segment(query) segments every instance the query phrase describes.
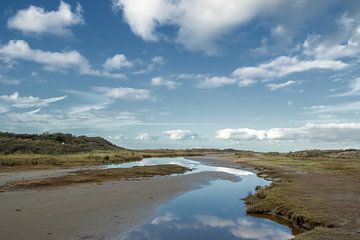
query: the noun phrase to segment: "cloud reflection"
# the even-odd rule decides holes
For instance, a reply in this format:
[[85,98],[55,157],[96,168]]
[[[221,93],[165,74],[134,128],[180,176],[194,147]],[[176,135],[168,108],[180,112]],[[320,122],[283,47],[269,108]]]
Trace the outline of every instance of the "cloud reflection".
[[292,235],[280,229],[276,229],[270,224],[260,223],[251,221],[244,219],[238,218],[237,220],[221,218],[214,216],[202,215],[194,217],[198,220],[198,223],[207,228],[226,228],[232,235],[241,239],[267,239],[271,240],[290,239]]

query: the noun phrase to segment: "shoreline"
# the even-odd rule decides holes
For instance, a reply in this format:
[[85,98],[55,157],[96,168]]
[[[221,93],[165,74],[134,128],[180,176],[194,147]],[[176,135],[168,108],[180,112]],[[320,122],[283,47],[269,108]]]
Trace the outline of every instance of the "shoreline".
[[[208,155],[191,157],[185,157],[188,159],[197,160],[201,160],[211,164],[217,163],[218,166],[221,162],[223,166],[239,168],[244,170],[249,171],[255,174],[259,177],[272,182],[268,187],[270,187],[272,183],[279,179],[274,179],[267,175],[263,175],[263,173],[260,169],[249,164],[240,164],[234,161],[237,159],[227,156],[229,155],[213,154]],[[295,225],[293,221],[285,216],[274,213],[246,213],[255,217],[263,218],[271,220],[288,227],[292,230],[293,235],[297,235],[309,230],[310,229],[305,229],[299,226]],[[246,203],[246,199],[243,200],[247,208],[250,207]]]
[[[216,179],[224,179],[231,180],[233,176],[225,173],[211,172],[203,172],[186,175],[168,176],[137,180],[131,179],[127,180],[65,186],[54,189],[25,190],[0,193],[0,211],[3,215],[0,219],[0,230],[3,236],[15,239],[33,238],[38,239],[119,239],[127,233],[150,219],[160,204],[181,194],[201,187]],[[185,158],[200,161],[206,164],[240,169],[250,171],[262,178],[272,182],[268,187],[256,187],[255,192],[244,199],[248,214],[272,220],[291,228],[296,240],[325,239],[343,240],[358,239],[360,231],[356,231],[356,211],[360,194],[357,175],[343,176],[339,172],[335,174],[326,168],[326,173],[322,172],[323,166],[312,167],[317,160],[299,160],[279,157],[271,158],[267,155],[259,154],[245,157],[233,154],[210,154],[201,156],[185,156]],[[327,203],[327,198],[330,193],[341,199],[350,196],[353,202],[338,202],[331,198]],[[344,227],[340,224],[342,219],[355,221],[355,225]],[[328,206],[335,204],[344,212],[338,212]],[[47,177],[51,170],[47,172],[34,172]],[[321,205],[314,205],[313,199],[319,199]],[[339,180],[343,182],[340,188],[334,185]],[[18,226],[25,226],[24,231],[18,232]],[[60,172],[54,170],[54,174],[68,174]],[[345,215],[350,211],[353,216]],[[341,209],[350,205],[353,209],[349,208]],[[34,226],[27,226],[34,221]],[[321,215],[317,213],[322,211],[326,211]],[[349,184],[350,179],[356,181]],[[332,192],[328,191],[329,185]]]
[[232,175],[214,172],[204,172],[186,175],[155,177],[141,180],[127,180],[65,186],[48,189],[27,190],[4,192],[0,193],[0,231],[4,239],[75,239],[120,239],[136,227],[145,223],[154,215],[159,205],[181,194],[201,187],[216,179],[233,179]]
[[[360,230],[359,226],[360,218],[355,215],[359,208],[360,192],[358,187],[360,183],[357,175],[348,175],[345,168],[342,173],[338,171],[333,172],[330,170],[340,168],[341,166],[335,168],[331,159],[326,162],[320,162],[324,160],[310,159],[305,163],[298,160],[289,158],[277,160],[276,158],[263,155],[245,156],[241,156],[233,154],[213,154],[205,157],[213,158],[213,161],[223,161],[229,164],[234,164],[238,166],[249,170],[261,177],[272,182],[269,186],[261,188],[257,188],[255,192],[247,197],[245,201],[248,210],[248,214],[262,217],[273,220],[274,217],[282,219],[287,222],[291,223],[293,230],[300,230],[295,235],[295,240],[327,239],[342,240],[359,239],[360,235]],[[316,163],[320,164],[314,168],[311,165]],[[343,186],[338,186],[338,182],[342,182]],[[356,170],[350,173],[356,173]]]

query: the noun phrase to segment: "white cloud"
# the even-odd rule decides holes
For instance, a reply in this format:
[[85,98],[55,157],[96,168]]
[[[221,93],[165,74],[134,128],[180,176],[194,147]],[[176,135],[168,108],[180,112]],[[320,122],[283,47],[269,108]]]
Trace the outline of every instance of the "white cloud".
[[155,0],[150,2],[145,0],[113,0],[113,5],[114,9],[122,9],[124,12],[124,17],[130,26],[132,31],[137,35],[148,41],[156,41],[158,38],[154,32],[157,25],[165,23],[170,20],[172,10],[176,10],[171,3],[165,0]]
[[160,56],[156,56],[154,57],[150,60],[150,64],[159,65],[164,65],[166,63],[166,59],[164,57]]
[[214,76],[216,77],[208,77],[203,80],[199,83],[199,87],[202,88],[214,88],[221,87],[227,85],[232,85],[236,83],[237,81],[237,79],[225,77],[221,76],[221,77]]
[[4,95],[0,96],[0,100],[2,100],[11,103],[13,107],[22,108],[39,107],[43,107],[47,106],[51,103],[59,101],[64,100],[67,96],[56,97],[43,99],[37,97],[29,96],[20,96],[18,92],[16,92],[10,95]]
[[151,72],[155,70],[161,66],[165,65],[167,61],[164,57],[160,56],[154,56],[154,57],[149,60],[151,61],[147,61],[137,60],[137,61],[141,66],[142,64],[142,69],[134,71],[134,74],[146,74]]
[[306,107],[303,109],[314,113],[351,113],[360,112],[360,101],[356,101],[354,102],[343,103],[332,105],[315,105],[310,107]]
[[187,140],[194,139],[198,138],[198,135],[194,133],[190,130],[177,129],[175,130],[171,130],[163,131],[162,134],[168,136],[170,139],[175,140]]
[[70,115],[75,114],[79,115],[83,114],[85,115],[89,113],[90,112],[94,112],[102,110],[106,108],[107,108],[110,103],[111,102],[106,102],[102,103],[97,103],[86,105],[80,105],[74,106],[68,109],[68,112]]
[[334,95],[339,97],[346,96],[353,96],[360,95],[360,77],[358,78],[357,78],[352,81],[351,82],[350,86],[350,90],[349,90],[346,92]]
[[213,0],[209,1],[197,0],[190,1],[184,0],[175,1],[167,0],[155,0],[150,2],[146,0],[113,0],[113,4],[114,8],[123,10],[124,18],[135,34],[148,41],[158,41],[161,35],[156,33],[157,27],[164,26],[174,26],[178,29],[175,41],[184,45],[187,49],[203,51],[208,54],[217,54],[218,48],[216,41],[236,27],[245,24],[255,17],[264,13],[267,13],[280,4],[284,0],[245,0],[241,1],[235,0],[229,0],[219,1]]
[[157,140],[157,137],[155,136],[153,136],[148,133],[142,133],[138,134],[135,138],[135,140],[144,141],[152,141]]
[[[246,239],[255,239],[259,240],[264,239],[270,239],[274,240],[281,239],[289,239],[292,237],[291,234],[281,230],[273,229],[270,224],[265,223],[258,223],[254,221],[251,221],[239,218],[240,219],[232,219],[220,218],[215,216],[203,215],[199,215],[195,217],[198,222],[200,226],[195,225],[193,228],[199,227],[212,228],[220,228],[224,231],[227,231],[237,238]],[[258,229],[262,229],[262,231],[258,231]]]
[[232,140],[253,140],[255,139],[262,140],[266,138],[266,131],[262,130],[258,130],[247,128],[231,129],[233,128],[225,128],[227,129],[222,129],[217,131],[216,133],[216,137],[217,139]]
[[326,141],[330,142],[337,141],[360,141],[360,123],[329,123],[315,124],[309,123],[304,126],[296,128],[272,128],[268,130],[259,130],[246,128],[230,129],[232,128],[218,130],[216,133],[216,138],[226,140],[291,140],[295,141],[297,140],[302,141],[305,139],[315,141]]
[[244,79],[239,79],[238,85],[240,86],[238,87],[249,87],[255,84],[256,82],[255,80],[246,78]]
[[125,78],[124,74],[115,74],[104,71],[101,71],[93,69],[86,58],[82,56],[79,52],[72,50],[74,51],[53,52],[36,49],[31,49],[29,45],[26,41],[22,40],[10,40],[8,44],[0,46],[0,58],[6,61],[16,60],[18,59],[22,60],[31,61],[44,65],[46,69],[51,70],[67,70],[71,69],[79,71],[80,74],[87,75],[97,76],[101,77],[118,78]]
[[20,113],[16,112],[10,112],[0,115],[0,120],[2,123],[2,129],[10,129],[22,127],[26,127],[28,129],[35,129],[39,131],[70,131],[74,129],[79,129],[94,130],[94,125],[98,131],[99,130],[114,131],[121,128],[122,126],[127,125],[138,124],[139,121],[134,113],[113,111],[94,110],[94,109],[87,112],[83,112],[79,113],[75,112],[69,113],[68,109],[58,110],[53,110],[49,112],[37,110],[33,111]]
[[157,217],[151,221],[151,224],[158,225],[173,221],[178,219],[179,218],[174,215],[174,214],[167,212],[166,213]]
[[274,84],[276,83],[272,84],[268,84],[266,85],[269,90],[273,91],[288,87],[292,85],[296,84],[296,81],[290,80],[289,81],[282,83]]
[[59,7],[57,11],[47,11],[41,7],[31,6],[26,9],[19,10],[15,15],[9,19],[7,23],[8,27],[14,29],[22,31],[23,33],[44,34],[52,34],[56,35],[67,36],[71,35],[71,30],[70,32],[69,27],[85,23],[82,14],[82,9],[79,3],[73,13],[70,5],[62,1],[61,0]]
[[314,57],[318,59],[339,59],[349,57],[357,57],[360,53],[360,21],[359,17],[351,17],[345,14],[339,19],[338,24],[339,32],[325,36],[315,35],[311,35],[307,38],[303,44],[304,52],[306,54]]
[[340,61],[326,60],[300,60],[295,57],[281,56],[271,61],[266,63],[264,63],[254,67],[241,67],[237,69],[231,74],[241,80],[251,81],[260,80],[270,80],[286,76],[290,74],[308,71],[313,70],[341,70],[347,67],[348,65]]
[[197,221],[198,221],[204,226],[214,228],[220,228],[233,227],[237,225],[233,219],[227,219],[221,218],[214,216],[203,215],[199,215],[195,217]]
[[128,60],[125,55],[121,54],[117,54],[112,57],[107,59],[103,65],[104,68],[109,71],[118,70],[125,68],[132,67],[133,65],[133,63]]
[[165,86],[169,89],[171,90],[176,89],[176,87],[180,84],[178,83],[177,82],[165,79],[162,77],[155,77],[151,79],[151,85],[154,86]]
[[154,98],[149,90],[145,89],[127,88],[120,87],[118,88],[98,87],[96,87],[92,88],[97,92],[102,93],[107,97],[112,99],[133,100],[153,100]]
[[111,141],[116,141],[114,142],[118,141],[121,141],[128,140],[128,139],[125,135],[121,134],[117,134],[119,135],[112,136],[108,136],[108,139]]

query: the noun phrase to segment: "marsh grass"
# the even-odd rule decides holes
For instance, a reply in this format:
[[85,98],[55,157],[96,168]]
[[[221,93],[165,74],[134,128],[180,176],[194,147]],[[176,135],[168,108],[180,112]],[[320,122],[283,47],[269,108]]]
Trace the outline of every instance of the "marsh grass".
[[258,174],[274,181],[269,187],[256,189],[256,192],[245,199],[247,206],[248,214],[270,214],[285,217],[301,228],[307,229],[311,231],[297,235],[295,239],[340,239],[360,239],[359,228],[359,214],[358,210],[360,205],[360,151],[354,150],[332,150],[326,151],[312,150],[282,154],[278,153],[264,154],[254,153],[246,157],[236,154],[236,162],[252,166],[258,170]]

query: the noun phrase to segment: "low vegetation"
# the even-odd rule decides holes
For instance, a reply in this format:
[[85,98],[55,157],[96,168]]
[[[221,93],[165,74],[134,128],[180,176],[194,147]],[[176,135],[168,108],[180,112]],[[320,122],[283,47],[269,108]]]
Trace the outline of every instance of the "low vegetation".
[[52,134],[48,133],[38,134],[25,134],[3,133],[0,132],[0,153],[5,154],[64,154],[84,152],[100,150],[105,151],[123,149],[100,137],[75,136],[70,134],[56,133]]
[[252,166],[258,170],[258,174],[274,181],[269,187],[264,188],[258,187],[255,193],[250,195],[246,199],[249,214],[255,214],[276,215],[292,221],[297,226],[308,231],[296,236],[295,240],[320,239],[360,239],[360,216],[359,212],[360,200],[360,150],[343,150],[321,151],[317,150],[292,152],[286,154],[278,153],[268,153],[264,154],[256,153],[247,154],[237,153],[235,159],[239,164]]
[[165,157],[190,156],[202,154],[205,150],[144,150],[140,151],[127,149],[117,146],[102,138],[98,137],[74,136],[70,134],[55,133],[53,134],[46,133],[42,134],[26,134],[0,133],[0,171],[8,171],[28,169],[50,168],[57,167],[62,168],[66,167],[83,166],[127,162],[140,160],[145,157]]
[[178,174],[183,173],[190,170],[182,166],[170,164],[166,165],[144,166],[133,167],[131,168],[107,169],[85,170],[77,171],[73,173],[57,177],[29,180],[25,180],[15,181],[7,184],[0,187],[0,192],[9,191],[28,189],[33,189],[51,187],[57,187],[85,183],[101,183],[107,181],[125,180],[132,179],[143,178],[147,178],[155,176],[162,176],[172,174]]

